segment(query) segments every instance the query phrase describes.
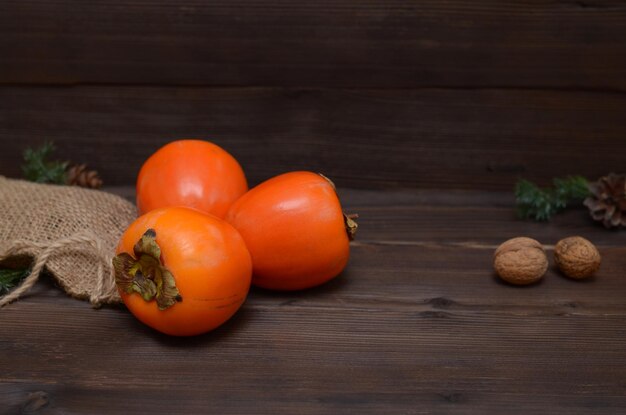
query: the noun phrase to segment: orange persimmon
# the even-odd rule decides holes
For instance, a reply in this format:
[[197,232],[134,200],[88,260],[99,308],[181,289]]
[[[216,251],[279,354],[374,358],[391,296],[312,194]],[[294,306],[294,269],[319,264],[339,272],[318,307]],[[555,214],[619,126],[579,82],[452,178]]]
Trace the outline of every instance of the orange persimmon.
[[163,333],[179,336],[195,335],[212,330],[228,320],[242,305],[249,291],[252,270],[251,257],[240,234],[229,224],[222,220],[195,210],[183,207],[169,207],[153,210],[136,219],[125,231],[117,248],[117,255],[113,260],[119,293],[127,308],[143,323]]
[[283,174],[266,181],[247,192],[231,206],[225,218],[230,223],[240,232],[252,257],[253,269],[252,284],[264,288],[279,290],[295,290],[309,288],[323,283],[338,275],[346,266],[349,256],[349,241],[356,230],[356,223],[343,213],[334,185],[324,176],[310,172],[300,171]]
[[140,214],[162,207],[171,206],[184,206],[194,208],[222,218],[232,203],[248,190],[247,182],[242,168],[232,156],[220,147],[210,142],[199,140],[177,140],[163,146],[148,158],[140,169],[136,185],[137,205]]

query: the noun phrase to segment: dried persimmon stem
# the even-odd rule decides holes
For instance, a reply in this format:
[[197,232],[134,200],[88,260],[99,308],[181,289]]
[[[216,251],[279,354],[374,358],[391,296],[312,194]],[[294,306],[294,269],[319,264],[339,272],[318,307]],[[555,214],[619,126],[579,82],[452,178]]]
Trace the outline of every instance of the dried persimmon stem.
[[115,271],[116,284],[121,290],[129,294],[136,292],[146,301],[156,300],[159,309],[164,310],[183,300],[176,286],[174,275],[161,263],[161,250],[156,241],[156,232],[152,229],[148,229],[133,248],[134,257],[127,253],[122,253],[113,258],[113,264]]
[[358,218],[358,214],[347,214],[343,213],[344,218],[344,222],[346,231],[348,235],[349,240],[354,240],[358,229],[358,225],[356,221],[354,219]]

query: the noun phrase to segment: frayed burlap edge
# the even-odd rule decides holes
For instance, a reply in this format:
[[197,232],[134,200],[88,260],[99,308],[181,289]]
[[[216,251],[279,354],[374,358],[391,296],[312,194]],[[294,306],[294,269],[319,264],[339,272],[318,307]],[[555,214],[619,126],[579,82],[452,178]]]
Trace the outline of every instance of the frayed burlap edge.
[[96,284],[93,291],[88,295],[81,292],[75,292],[72,287],[58,280],[59,283],[68,294],[78,299],[88,299],[93,306],[97,307],[107,303],[119,303],[121,299],[116,288],[114,272],[111,262],[111,255],[103,246],[101,240],[89,232],[81,232],[69,237],[63,238],[47,245],[28,241],[13,241],[11,245],[0,257],[0,262],[12,257],[25,255],[33,258],[32,266],[29,273],[20,285],[7,294],[0,298],[0,308],[16,300],[31,289],[37,281],[48,261],[56,255],[60,255],[69,250],[73,253],[77,250],[87,251],[97,263]]

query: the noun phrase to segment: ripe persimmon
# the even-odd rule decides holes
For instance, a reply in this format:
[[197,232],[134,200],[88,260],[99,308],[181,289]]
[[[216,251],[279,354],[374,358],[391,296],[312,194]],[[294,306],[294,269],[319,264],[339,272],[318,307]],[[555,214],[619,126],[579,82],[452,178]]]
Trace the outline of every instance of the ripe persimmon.
[[242,168],[232,156],[220,147],[210,142],[199,140],[178,140],[166,144],[149,157],[141,167],[136,184],[137,206],[140,214],[162,207],[171,206],[186,206],[223,218],[231,204],[248,190],[247,182]]
[[222,220],[199,211],[183,207],[170,207],[153,210],[135,220],[125,231],[117,248],[117,255],[113,260],[118,291],[127,308],[143,323],[166,334],[181,336],[195,335],[212,330],[228,320],[242,305],[249,291],[252,270],[251,257],[240,234],[229,224]]
[[240,232],[252,257],[253,269],[252,284],[264,288],[279,290],[295,290],[309,288],[323,283],[338,275],[345,267],[349,258],[349,241],[356,230],[356,223],[343,213],[334,185],[324,176],[310,172],[300,171],[280,175],[266,181],[250,190],[232,205],[225,219]]

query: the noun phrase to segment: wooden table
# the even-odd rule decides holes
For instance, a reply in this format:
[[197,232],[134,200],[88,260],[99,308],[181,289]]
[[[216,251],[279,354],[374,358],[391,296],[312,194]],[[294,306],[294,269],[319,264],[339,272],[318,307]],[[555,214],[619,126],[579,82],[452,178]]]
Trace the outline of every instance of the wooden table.
[[[387,192],[340,189],[346,209],[361,214],[358,240],[353,243],[350,265],[340,277],[321,287],[298,293],[275,293],[254,288],[236,316],[214,332],[193,338],[166,337],[140,324],[123,306],[92,309],[88,303],[69,298],[49,281],[43,281],[26,297],[0,311],[0,413],[82,414],[267,413],[344,413],[375,414],[486,413],[617,414],[626,411],[626,234],[607,231],[591,223],[584,208],[571,210],[544,224],[516,220],[512,206],[512,194],[463,191],[407,191]],[[511,236],[528,235],[550,245],[566,235],[584,235],[598,245],[604,260],[596,279],[579,282],[566,279],[551,267],[541,284],[519,288],[502,283],[493,273],[491,264],[494,247]]]

